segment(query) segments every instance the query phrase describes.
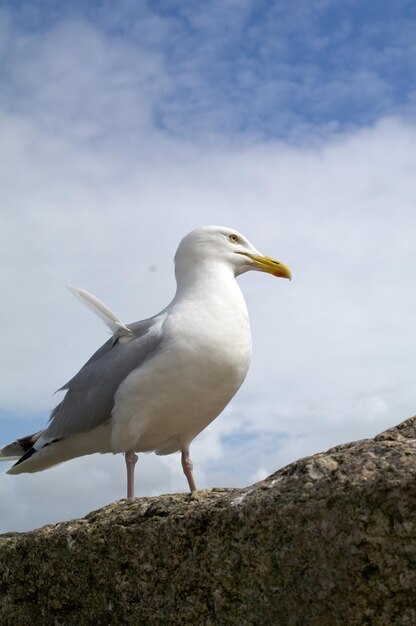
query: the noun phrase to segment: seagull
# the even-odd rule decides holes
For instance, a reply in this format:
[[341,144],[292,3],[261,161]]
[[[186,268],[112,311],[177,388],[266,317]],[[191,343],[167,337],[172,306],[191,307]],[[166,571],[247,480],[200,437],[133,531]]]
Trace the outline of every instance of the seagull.
[[291,279],[291,272],[286,265],[260,253],[243,235],[232,229],[215,225],[194,229],[182,239],[175,256],[176,293],[171,303],[154,317],[126,325],[106,305],[83,289],[68,287],[78,298],[103,319],[112,332],[111,338],[99,348],[75,376],[60,389],[67,391],[64,398],[53,410],[46,428],[34,434],[18,439],[0,450],[0,460],[18,460],[6,473],[13,475],[40,471],[76,457],[96,453],[124,453],[127,472],[127,498],[134,498],[134,473],[138,452],[154,452],[160,456],[180,451],[182,467],[191,492],[196,490],[189,445],[222,411],[236,393],[245,379],[251,361],[251,335],[246,304],[235,278],[250,270],[266,272],[278,277]]

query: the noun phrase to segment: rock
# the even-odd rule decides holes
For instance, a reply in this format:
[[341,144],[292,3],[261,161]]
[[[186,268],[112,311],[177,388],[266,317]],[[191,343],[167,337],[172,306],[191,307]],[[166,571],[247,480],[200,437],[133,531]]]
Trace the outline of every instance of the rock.
[[0,536],[0,622],[1,626],[168,625],[356,626],[365,625],[416,625],[416,416],[373,438],[339,446],[287,466],[260,483],[245,489],[211,489],[198,492],[195,496],[181,494],[118,501],[81,519],[48,526],[26,533],[10,533]]

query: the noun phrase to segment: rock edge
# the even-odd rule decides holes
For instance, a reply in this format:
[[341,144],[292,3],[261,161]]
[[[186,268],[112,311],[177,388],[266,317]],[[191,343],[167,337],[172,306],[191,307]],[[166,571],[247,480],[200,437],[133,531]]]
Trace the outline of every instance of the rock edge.
[[29,532],[0,534],[0,625],[11,625],[154,625],[239,625],[324,626],[373,624],[383,626],[416,624],[416,416],[372,438],[342,445],[286,466],[263,481],[244,489],[213,489],[197,492],[194,496],[182,494],[119,501],[79,519],[48,526]]

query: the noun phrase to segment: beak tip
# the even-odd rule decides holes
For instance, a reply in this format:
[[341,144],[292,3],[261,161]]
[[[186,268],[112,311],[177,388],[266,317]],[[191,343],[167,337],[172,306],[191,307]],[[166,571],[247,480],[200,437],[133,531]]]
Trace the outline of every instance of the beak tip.
[[292,275],[290,271],[278,271],[273,273],[275,277],[283,278],[288,279],[291,283],[292,279]]

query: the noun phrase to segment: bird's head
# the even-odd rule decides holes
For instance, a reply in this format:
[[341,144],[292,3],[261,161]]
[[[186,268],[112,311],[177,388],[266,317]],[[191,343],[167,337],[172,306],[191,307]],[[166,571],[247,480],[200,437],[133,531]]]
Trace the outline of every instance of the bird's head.
[[291,279],[291,273],[288,267],[282,263],[272,258],[262,254],[238,231],[226,227],[216,226],[209,226],[192,230],[181,242],[175,255],[176,271],[184,272],[188,269],[210,265],[221,264],[230,268],[236,276],[250,270],[255,270],[269,273],[277,277]]

